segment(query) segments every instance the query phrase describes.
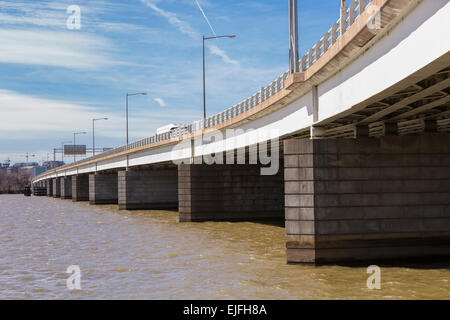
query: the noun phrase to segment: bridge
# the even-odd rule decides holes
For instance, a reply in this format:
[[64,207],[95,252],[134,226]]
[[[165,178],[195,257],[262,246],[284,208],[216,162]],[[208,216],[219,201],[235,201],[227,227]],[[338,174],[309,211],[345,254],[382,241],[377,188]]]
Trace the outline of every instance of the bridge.
[[32,180],[33,186],[46,187],[48,196],[76,201],[89,201],[92,205],[117,204],[123,210],[148,209],[179,210],[180,222],[273,220],[286,219],[287,263],[309,263],[322,264],[352,261],[375,261],[389,259],[419,259],[448,257],[450,252],[450,73],[450,39],[446,33],[450,28],[450,5],[447,0],[355,0],[342,6],[339,18],[316,44],[301,58],[298,54],[298,35],[296,19],[296,0],[291,0],[291,31],[290,70],[249,98],[222,112],[165,134],[153,136],[47,172]]

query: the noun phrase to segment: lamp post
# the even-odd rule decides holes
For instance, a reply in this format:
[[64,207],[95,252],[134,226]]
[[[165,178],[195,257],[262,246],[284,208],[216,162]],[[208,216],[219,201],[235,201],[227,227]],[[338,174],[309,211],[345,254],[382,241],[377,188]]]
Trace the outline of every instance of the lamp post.
[[128,99],[130,96],[143,95],[147,95],[147,93],[143,92],[141,93],[135,93],[131,94],[127,93],[126,96],[126,143],[128,147],[129,142],[129,138],[128,121]]
[[64,145],[67,144],[72,143],[72,141],[63,141],[65,142],[61,142],[62,150],[62,156],[61,158],[63,163],[64,161]]
[[76,149],[75,151],[76,143],[76,135],[87,134],[86,132],[76,132],[72,135],[74,135],[73,146],[74,144],[74,151],[73,149],[74,155],[74,164],[76,161]]
[[224,38],[236,38],[236,35],[223,35],[225,36],[221,36],[207,37],[203,36],[203,102],[204,124],[205,126],[206,116],[206,67],[205,48],[205,41],[213,39]]
[[108,120],[108,118],[98,118],[96,119],[92,119],[93,127],[92,125],[93,129],[93,135],[92,133],[93,141],[93,156],[95,156],[95,121]]
[[290,35],[289,33],[290,39],[289,55],[290,63],[290,75],[295,73],[300,72],[299,59],[300,59],[299,54],[299,48],[298,25],[298,0],[289,0],[289,11],[290,19],[289,17],[290,31]]

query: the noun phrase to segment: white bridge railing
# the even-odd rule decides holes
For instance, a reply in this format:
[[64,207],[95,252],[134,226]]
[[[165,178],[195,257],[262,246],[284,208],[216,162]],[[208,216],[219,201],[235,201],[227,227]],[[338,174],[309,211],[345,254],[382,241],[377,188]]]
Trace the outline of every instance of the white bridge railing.
[[303,73],[305,71],[325,53],[347,30],[356,20],[366,8],[370,0],[354,0],[348,8],[341,8],[341,15],[340,19],[333,24],[333,25],[323,37],[300,59],[300,69]]
[[[146,138],[139,141],[110,150],[92,157],[81,160],[74,164],[79,164],[107,156],[150,145],[159,142],[186,135],[227,122],[260,104],[276,94],[284,88],[284,83],[290,74],[288,70],[266,87],[262,87],[257,93],[232,107],[218,114],[209,117],[205,120],[201,120],[167,133]],[[348,8],[341,8],[340,18],[328,31],[299,61],[301,73],[305,71],[315,63],[346,31],[358,18],[372,0],[353,0]],[[58,168],[59,169],[66,167],[66,166]]]

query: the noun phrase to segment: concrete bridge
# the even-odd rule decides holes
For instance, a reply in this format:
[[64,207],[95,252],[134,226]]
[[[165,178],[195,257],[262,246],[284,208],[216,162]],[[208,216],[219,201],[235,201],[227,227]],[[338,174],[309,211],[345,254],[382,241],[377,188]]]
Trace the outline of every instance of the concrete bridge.
[[[286,219],[287,259],[289,263],[337,263],[345,261],[372,261],[409,258],[415,259],[448,257],[450,253],[450,88],[450,37],[446,34],[450,29],[450,5],[447,0],[355,0],[342,8],[339,19],[304,57],[298,57],[297,31],[294,18],[291,30],[291,65],[289,71],[251,97],[220,113],[167,134],[157,135],[45,173],[33,179],[33,186],[46,186],[48,196],[76,201],[88,201],[92,204],[118,204],[120,209],[174,209],[179,211],[180,221],[237,221]],[[266,141],[271,153],[271,162],[254,162],[255,155],[265,154]],[[290,16],[295,17],[294,7]]]

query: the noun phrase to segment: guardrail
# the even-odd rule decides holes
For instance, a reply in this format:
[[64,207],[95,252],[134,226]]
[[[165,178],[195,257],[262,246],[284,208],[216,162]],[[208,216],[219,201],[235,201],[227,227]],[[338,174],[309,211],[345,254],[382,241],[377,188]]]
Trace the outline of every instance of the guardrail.
[[348,29],[357,19],[366,8],[368,4],[374,0],[354,0],[348,8],[341,8],[341,18],[333,24],[333,25],[323,37],[300,59],[300,69],[303,73],[326,52]]
[[[108,156],[150,145],[155,143],[172,139],[213,127],[219,124],[224,123],[255,107],[273,96],[284,88],[284,83],[290,74],[288,70],[274,81],[250,97],[230,108],[218,114],[209,117],[205,120],[197,121],[181,128],[178,128],[168,133],[153,136],[104,152],[92,157],[88,158],[57,168],[59,170],[76,164],[80,164]],[[340,18],[328,31],[299,61],[301,73],[305,71],[313,65],[346,31],[358,18],[372,0],[354,0],[348,8],[341,8]]]

